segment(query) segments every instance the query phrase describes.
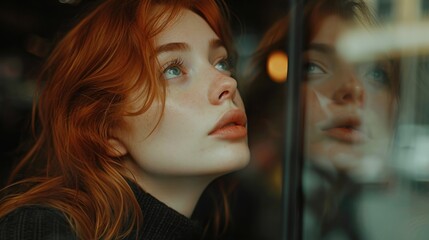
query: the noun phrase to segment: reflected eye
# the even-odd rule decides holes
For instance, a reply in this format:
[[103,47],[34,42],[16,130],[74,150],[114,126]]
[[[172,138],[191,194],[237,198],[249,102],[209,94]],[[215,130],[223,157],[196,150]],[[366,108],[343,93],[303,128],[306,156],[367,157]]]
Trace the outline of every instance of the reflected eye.
[[307,74],[321,74],[326,73],[320,66],[314,63],[310,62],[309,62],[305,64],[304,68],[304,72]]
[[390,82],[389,67],[382,63],[371,63],[369,64],[364,64],[360,66],[360,74],[359,74],[365,81],[369,83],[374,84],[377,86],[389,86],[391,81]]
[[229,72],[227,73],[231,72],[231,65],[228,59],[226,58],[225,58],[221,60],[215,64],[215,68],[219,70],[220,71],[225,72]]
[[183,69],[183,61],[179,59],[176,59],[166,64],[167,66],[162,69],[164,69],[162,72],[163,75],[166,80],[173,79],[181,76],[184,74]]
[[390,82],[387,72],[381,67],[377,66],[376,66],[369,68],[365,73],[365,78],[367,79],[381,84],[388,85]]

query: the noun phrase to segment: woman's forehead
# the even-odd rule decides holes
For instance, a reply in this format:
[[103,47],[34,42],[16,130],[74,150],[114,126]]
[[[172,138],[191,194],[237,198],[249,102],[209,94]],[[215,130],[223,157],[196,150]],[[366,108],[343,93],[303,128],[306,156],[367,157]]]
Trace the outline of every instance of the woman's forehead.
[[337,15],[330,15],[323,19],[318,25],[318,27],[313,29],[312,37],[311,41],[312,43],[316,42],[321,44],[334,45],[346,29],[351,26],[350,22],[345,20]]
[[201,17],[195,13],[187,9],[183,9],[172,22],[171,22],[155,37],[155,41],[157,46],[165,44],[171,42],[186,42],[197,36],[204,36],[211,39],[218,38],[214,32],[205,20]]

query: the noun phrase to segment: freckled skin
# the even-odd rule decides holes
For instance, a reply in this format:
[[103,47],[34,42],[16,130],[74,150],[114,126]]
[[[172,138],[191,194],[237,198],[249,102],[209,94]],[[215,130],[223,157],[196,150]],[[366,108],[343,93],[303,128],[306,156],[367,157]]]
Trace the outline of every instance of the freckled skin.
[[183,10],[182,14],[171,24],[155,38],[156,48],[173,43],[180,43],[186,45],[187,49],[177,49],[173,51],[162,52],[157,55],[161,67],[167,65],[173,60],[178,59],[182,61],[180,68],[174,65],[166,70],[160,69],[167,81],[165,108],[161,120],[153,133],[149,135],[157,122],[161,107],[161,103],[154,103],[148,111],[138,116],[126,117],[125,121],[128,129],[116,132],[120,147],[125,150],[123,154],[129,154],[127,162],[132,174],[137,177],[139,183],[147,191],[168,205],[180,210],[186,215],[190,215],[195,204],[204,188],[215,178],[226,173],[240,169],[248,163],[250,155],[246,136],[238,139],[231,140],[218,138],[208,135],[222,116],[233,109],[238,109],[244,112],[244,106],[237,88],[237,83],[223,67],[219,62],[228,55],[224,46],[213,46],[209,43],[219,39],[215,33],[201,17],[188,10]]

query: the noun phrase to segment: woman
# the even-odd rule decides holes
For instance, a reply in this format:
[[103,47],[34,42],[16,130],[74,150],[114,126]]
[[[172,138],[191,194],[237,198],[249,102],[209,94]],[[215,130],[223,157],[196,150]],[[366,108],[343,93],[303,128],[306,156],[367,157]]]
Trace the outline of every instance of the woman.
[[221,175],[241,168],[247,164],[249,155],[244,107],[232,75],[231,60],[233,56],[231,37],[226,20],[222,14],[223,8],[211,0],[198,1],[150,0],[106,0],[82,20],[61,40],[48,59],[40,78],[45,86],[39,96],[33,122],[39,126],[35,144],[13,172],[11,185],[2,191],[5,195],[0,203],[0,238],[13,239],[62,239],[201,239],[201,231],[190,218],[198,199],[208,184]]
[[[354,213],[354,198],[358,192],[356,181],[374,182],[385,181],[385,166],[389,151],[389,144],[392,137],[398,88],[398,73],[395,61],[383,57],[372,62],[351,62],[344,59],[337,48],[337,42],[346,31],[358,25],[373,26],[374,20],[363,0],[310,0],[304,4],[304,40],[302,56],[303,78],[301,84],[304,106],[303,131],[304,159],[303,180],[304,202],[304,239],[359,239]],[[269,181],[268,185],[277,186],[277,192],[280,192],[280,176],[282,164],[283,130],[285,117],[281,114],[284,110],[285,89],[271,79],[265,67],[272,53],[279,51],[287,52],[285,48],[289,32],[288,26],[289,15],[279,20],[265,34],[255,55],[256,73],[246,92],[245,100],[250,121],[250,143],[252,156]]]
[[[367,7],[363,1],[355,0],[340,1],[334,0],[325,0],[321,1],[308,1],[304,7],[304,48],[302,53],[304,78],[302,84],[305,106],[305,114],[304,133],[306,157],[313,163],[324,169],[359,174],[360,161],[365,155],[383,157],[392,133],[396,111],[398,92],[398,73],[397,62],[384,56],[374,61],[350,63],[343,57],[336,48],[337,42],[347,29],[351,29],[357,25],[371,26],[374,22]],[[256,71],[255,76],[246,89],[246,101],[249,105],[248,110],[249,115],[255,112],[255,116],[250,124],[255,126],[262,124],[270,129],[277,129],[272,126],[283,126],[284,119],[278,112],[284,109],[283,103],[284,91],[279,87],[279,83],[271,80],[268,71],[264,68],[269,58],[272,53],[285,50],[288,33],[288,25],[289,17],[285,16],[271,27],[264,36],[256,53],[254,62]],[[277,131],[252,132],[251,145],[255,140],[255,150],[259,149],[259,143],[265,146],[268,138],[278,143],[280,135]],[[271,94],[265,101],[261,101],[262,95]],[[262,115],[260,110],[268,112]]]
[[306,92],[306,117],[305,132],[307,157],[317,164],[325,167],[347,172],[352,175],[360,173],[362,163],[367,157],[384,159],[393,127],[396,105],[398,74],[394,61],[385,57],[369,62],[350,62],[344,59],[336,47],[337,41],[347,29],[351,29],[356,26],[356,18],[361,19],[361,23],[369,25],[369,20],[362,19],[362,15],[370,13],[365,12],[350,14],[351,9],[363,9],[364,5],[355,1],[351,1],[349,8],[336,14],[327,12],[312,35],[304,53],[304,72],[306,79],[303,84]]
[[[374,141],[381,144],[389,138],[393,126],[398,92],[398,71],[394,61],[384,58],[371,62],[350,63],[343,58],[336,48],[337,41],[347,29],[351,29],[358,24],[362,24],[366,26],[373,24],[373,20],[364,2],[356,0],[339,1],[333,0],[308,1],[304,8],[304,20],[306,24],[304,34],[303,70],[305,78],[302,82],[306,108],[305,115],[305,124],[306,153],[309,158],[320,166],[337,170],[352,171],[357,167],[355,159],[363,159],[363,153],[376,152]],[[265,102],[252,102],[255,94],[261,94],[261,88],[275,96],[282,95],[284,91],[272,91],[278,88],[278,83],[269,80],[270,78],[264,68],[270,54],[278,50],[284,51],[285,42],[288,32],[288,17],[284,17],[271,28],[264,37],[256,54],[256,64],[259,71],[255,79],[248,88],[246,101],[249,102],[249,113]],[[273,113],[284,107],[276,104]],[[251,120],[259,121],[255,117]],[[279,125],[284,121],[280,120]]]
[[[309,239],[319,235],[329,239],[340,236],[344,239],[362,239],[362,223],[355,213],[358,203],[360,185],[355,182],[359,182],[379,184],[387,181],[387,166],[395,116],[398,72],[394,60],[383,58],[369,62],[360,62],[354,63],[346,61],[338,52],[336,45],[337,41],[346,30],[357,24],[345,14],[327,14],[320,23],[316,32],[312,36],[303,56],[305,64],[304,71],[306,78],[303,84],[306,108],[305,115],[305,153],[306,165],[304,169],[304,193],[307,200],[305,221],[307,225]],[[320,226],[315,225],[310,223],[312,218],[318,219]]]

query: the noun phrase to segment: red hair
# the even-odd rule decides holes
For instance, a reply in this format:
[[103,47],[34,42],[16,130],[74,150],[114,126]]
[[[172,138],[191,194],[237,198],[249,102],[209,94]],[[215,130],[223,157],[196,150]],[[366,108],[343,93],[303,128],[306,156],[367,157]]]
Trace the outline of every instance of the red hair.
[[[16,191],[8,195],[0,202],[0,217],[4,216],[22,205],[37,204],[52,207],[64,212],[80,239],[101,239],[121,238],[127,235],[142,222],[141,210],[126,180],[125,168],[122,164],[121,159],[112,157],[112,150],[108,142],[112,129],[124,127],[123,116],[143,114],[154,101],[165,101],[165,87],[159,76],[159,67],[154,54],[154,37],[176,18],[182,9],[190,9],[204,18],[232,53],[232,41],[223,6],[217,4],[216,0],[196,0],[192,1],[166,0],[107,0],[79,22],[57,45],[46,62],[39,79],[40,85],[44,85],[33,108],[33,129],[38,128],[35,143],[13,171],[10,180],[11,185],[2,191]],[[143,103],[138,112],[126,112],[136,90]]]

